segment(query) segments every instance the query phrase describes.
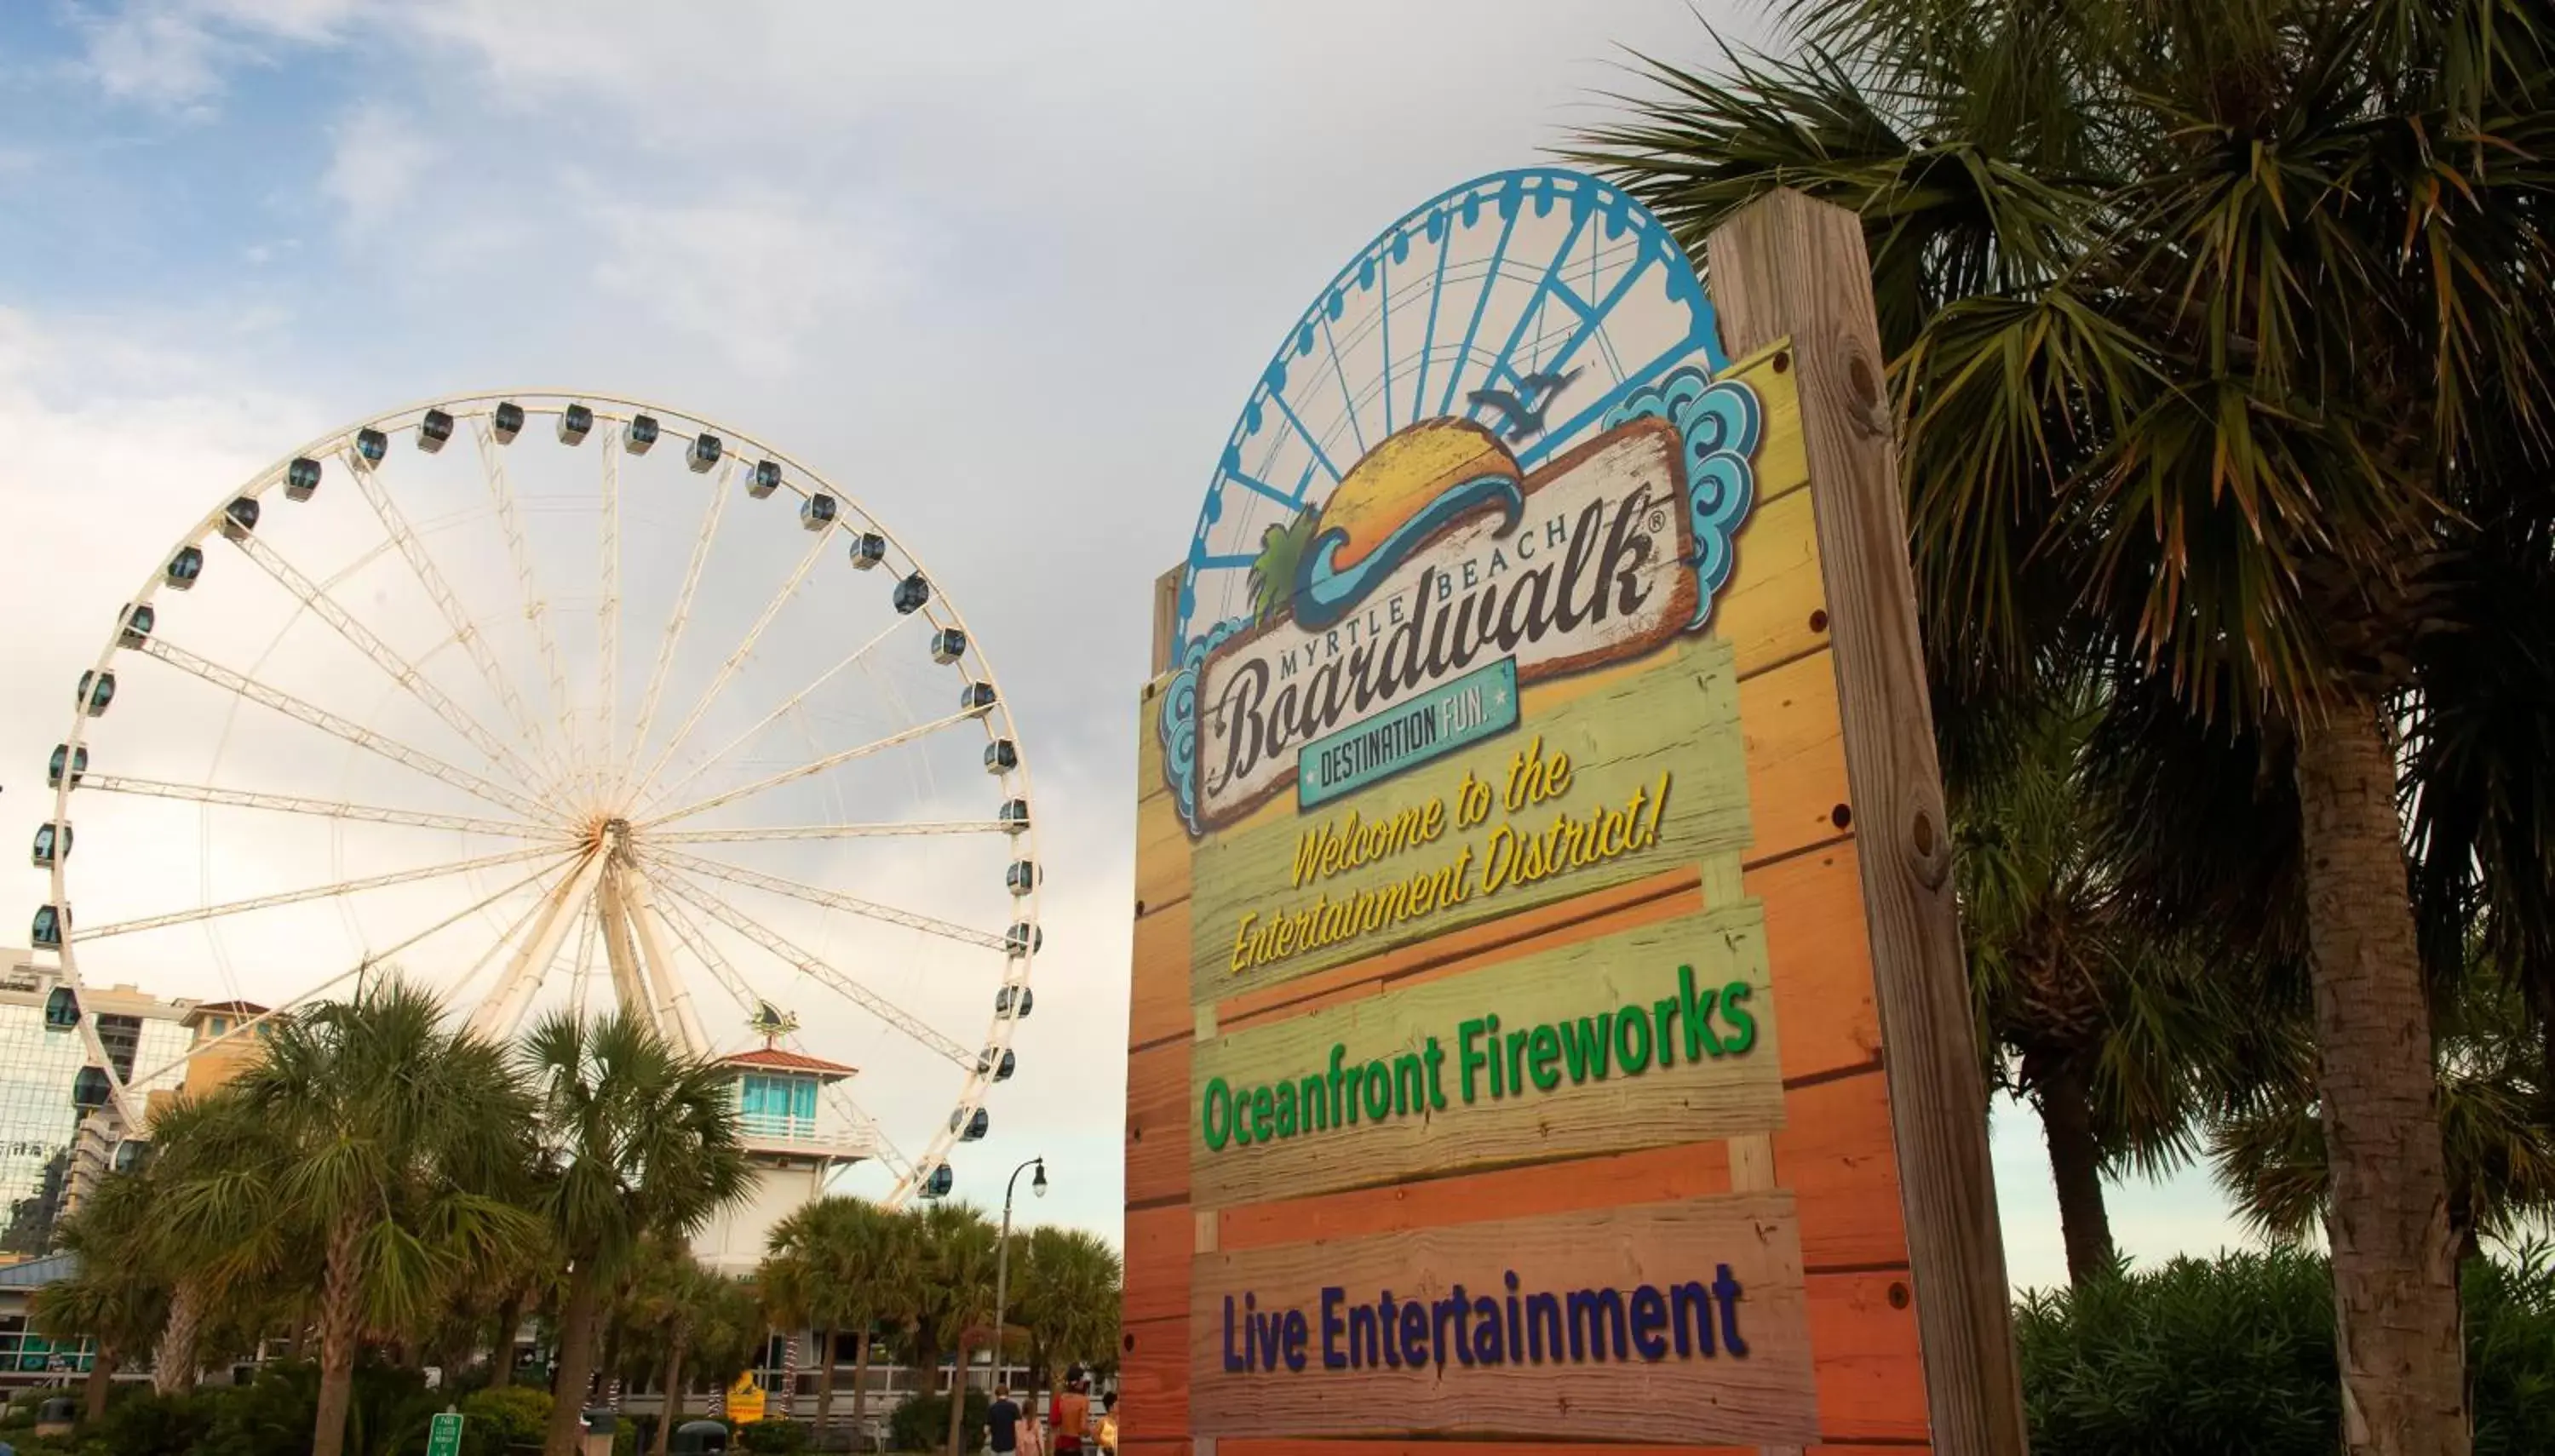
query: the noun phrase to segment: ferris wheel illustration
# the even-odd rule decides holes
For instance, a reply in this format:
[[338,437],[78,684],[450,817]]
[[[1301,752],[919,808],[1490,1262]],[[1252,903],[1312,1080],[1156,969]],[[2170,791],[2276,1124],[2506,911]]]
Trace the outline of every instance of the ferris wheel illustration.
[[1029,767],[998,679],[942,579],[855,499],[789,454],[726,425],[650,404],[590,394],[514,392],[417,404],[311,440],[218,499],[162,553],[111,624],[48,767],[53,813],[36,831],[32,859],[51,879],[30,932],[60,968],[52,1015],[87,1042],[77,1101],[140,1127],[145,1094],[178,1072],[110,1055],[82,990],[130,977],[224,996],[223,1040],[391,973],[432,988],[473,1031],[503,1038],[550,1010],[641,1015],[684,1049],[806,1074],[741,1083],[746,1120],[892,1204],[950,1192],[953,1154],[989,1132],[988,1095],[1018,1069],[1014,1037],[1031,1013],[1040,877]]
[[1529,472],[1588,435],[1623,402],[1684,365],[1715,374],[1726,366],[1709,298],[1678,241],[1635,198],[1593,175],[1537,167],[1492,174],[1448,189],[1404,214],[1349,259],[1283,337],[1250,395],[1210,479],[1186,555],[1174,622],[1183,658],[1250,622],[1272,580],[1265,568],[1268,545],[1319,505],[1367,451],[1395,432],[1429,419],[1464,418],[1492,430]]

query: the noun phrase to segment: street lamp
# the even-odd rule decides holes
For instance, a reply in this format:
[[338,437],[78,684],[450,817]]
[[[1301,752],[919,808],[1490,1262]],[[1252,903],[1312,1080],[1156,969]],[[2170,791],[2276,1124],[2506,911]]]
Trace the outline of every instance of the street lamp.
[[989,1397],[993,1388],[1000,1385],[999,1375],[1004,1359],[1004,1317],[1007,1304],[1008,1256],[1013,1200],[1020,1172],[1035,1167],[1033,1190],[1034,1196],[1043,1197],[1048,1186],[1042,1156],[1030,1158],[1016,1167],[1007,1180],[1001,1239],[998,1249],[997,1304],[993,1330],[993,1360],[989,1375]]

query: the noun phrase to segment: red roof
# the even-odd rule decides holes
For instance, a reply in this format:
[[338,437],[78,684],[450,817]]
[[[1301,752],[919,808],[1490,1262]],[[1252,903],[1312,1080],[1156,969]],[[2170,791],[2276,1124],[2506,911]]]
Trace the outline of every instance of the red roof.
[[268,1014],[269,1008],[253,1003],[242,1001],[225,1001],[200,1004],[191,1009],[182,1021],[188,1025],[198,1018],[211,1015],[227,1015],[253,1019]]
[[858,1072],[856,1068],[824,1060],[792,1051],[767,1047],[734,1054],[721,1059],[727,1065],[812,1073],[832,1079],[852,1076]]

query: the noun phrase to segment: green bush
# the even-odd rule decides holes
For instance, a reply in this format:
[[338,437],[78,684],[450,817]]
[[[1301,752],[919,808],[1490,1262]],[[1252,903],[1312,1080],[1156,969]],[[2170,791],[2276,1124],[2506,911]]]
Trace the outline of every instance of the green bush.
[[[890,1445],[896,1451],[940,1451],[945,1447],[949,1409],[945,1395],[915,1395],[897,1406],[890,1419]],[[965,1392],[965,1403],[961,1417],[961,1452],[976,1452],[983,1449],[988,1401],[985,1392],[971,1388]]]
[[[2251,1456],[2329,1456],[2339,1445],[2340,1398],[2332,1289],[2327,1262],[2307,1253],[2228,1254],[2214,1262],[2179,1259],[2155,1270],[2028,1296],[2016,1310],[2016,1332],[2034,1456],[2146,1456],[2160,1452],[2244,1452]],[[2555,1273],[2544,1251],[2530,1250],[2510,1264],[2477,1263],[2466,1272],[2465,1296],[2477,1456],[2518,1456],[2555,1451]]]
[[501,1456],[512,1445],[539,1445],[544,1439],[552,1405],[550,1394],[537,1387],[510,1386],[473,1392],[461,1398],[457,1405],[464,1418],[464,1456]]
[[738,1446],[745,1451],[764,1453],[795,1453],[807,1450],[812,1439],[806,1425],[786,1419],[768,1418],[736,1427],[734,1432]]

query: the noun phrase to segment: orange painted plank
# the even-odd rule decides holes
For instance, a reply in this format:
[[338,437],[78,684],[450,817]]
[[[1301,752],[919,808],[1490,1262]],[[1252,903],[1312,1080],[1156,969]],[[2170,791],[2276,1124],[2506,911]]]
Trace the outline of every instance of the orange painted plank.
[[1188,1204],[1174,1204],[1127,1212],[1124,1225],[1125,1294],[1123,1321],[1130,1324],[1153,1319],[1186,1318],[1188,1311],[1191,1258],[1194,1251],[1196,1220]]
[[1786,1127],[1773,1135],[1776,1182],[1796,1195],[1804,1265],[1810,1270],[1903,1264],[1908,1259],[1900,1189],[1885,1080],[1878,1067],[1857,1076],[1790,1089],[1786,1099]]
[[1748,766],[1750,810],[1755,837],[1744,858],[1751,866],[1832,839],[1845,825],[1836,822],[1837,810],[1850,802],[1831,650],[1821,650],[1740,682],[1740,700]]
[[1718,1141],[1490,1171],[1227,1209],[1219,1213],[1218,1248],[1227,1251],[1484,1220],[1706,1196],[1731,1191],[1726,1143]]
[[1783,1076],[1788,1080],[1872,1064],[1881,1054],[1881,1035],[1856,841],[1847,840],[1746,872],[1744,893],[1763,901],[1773,1000],[1782,1021],[1778,1048]]
[[1188,1321],[1184,1314],[1181,1318],[1128,1323],[1122,1329],[1119,1379],[1121,1398],[1118,1410],[1122,1443],[1162,1441],[1185,1444],[1189,1430],[1189,1378]]
[[1176,1040],[1129,1055],[1127,1088],[1126,1202],[1131,1207],[1185,1199],[1188,1188],[1188,1153],[1184,1139],[1187,1130],[1189,1067],[1192,1042]]
[[1133,1049],[1177,1036],[1193,1035],[1194,1019],[1188,992],[1190,924],[1190,903],[1186,898],[1147,912],[1135,919],[1128,1045]]
[[[1903,1271],[1809,1275],[1808,1320],[1818,1373],[1819,1429],[1826,1440],[1923,1440],[1929,1435],[1925,1388],[1910,1274]],[[1902,1301],[1893,1307],[1893,1289]]]

